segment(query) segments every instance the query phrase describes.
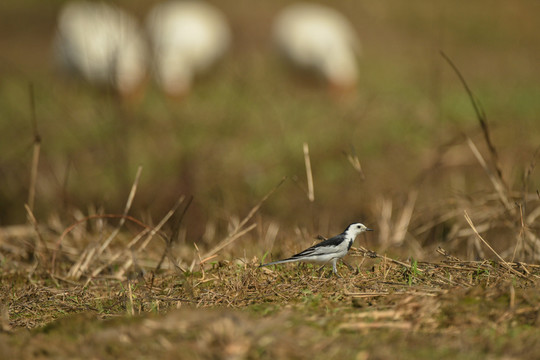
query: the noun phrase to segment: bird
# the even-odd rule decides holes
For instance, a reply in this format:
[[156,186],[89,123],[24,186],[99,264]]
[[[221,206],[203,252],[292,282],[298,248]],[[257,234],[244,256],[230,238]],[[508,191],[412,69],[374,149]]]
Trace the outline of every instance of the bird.
[[273,23],[272,37],[277,49],[287,61],[300,69],[317,74],[329,84],[330,88],[339,92],[348,92],[356,87],[358,74],[357,59],[360,53],[360,42],[356,32],[347,18],[335,9],[319,4],[299,2],[288,6],[280,11]]
[[111,88],[122,97],[128,97],[140,91],[146,78],[148,49],[143,33],[134,17],[118,7],[102,2],[78,1],[72,1],[66,3],[59,13],[53,47],[56,62],[63,71],[69,74],[76,75],[85,80],[92,85]]
[[225,15],[217,8],[203,1],[170,1],[156,5],[151,10],[146,18],[146,29],[151,46],[153,59],[152,64],[154,77],[159,87],[168,95],[173,98],[181,98],[187,94],[192,87],[195,76],[205,72],[224,55],[231,42],[231,31]]
[[336,266],[337,261],[343,258],[349,251],[356,237],[361,233],[368,231],[373,231],[373,229],[367,228],[363,223],[352,223],[340,234],[318,243],[297,254],[285,259],[272,262],[260,265],[259,267],[264,267],[283,263],[296,262],[307,262],[323,264],[332,263],[333,273],[339,277]]

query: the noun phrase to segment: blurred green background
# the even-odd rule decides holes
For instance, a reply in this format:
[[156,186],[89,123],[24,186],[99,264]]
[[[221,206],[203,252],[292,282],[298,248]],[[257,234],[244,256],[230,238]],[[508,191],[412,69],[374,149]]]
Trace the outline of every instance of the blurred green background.
[[[45,219],[53,214],[69,219],[75,208],[85,212],[91,206],[102,207],[106,213],[121,213],[138,166],[144,167],[132,213],[158,220],[182,194],[195,197],[184,223],[192,240],[199,239],[210,220],[224,233],[228,224],[243,216],[286,175],[288,179],[264,205],[259,216],[277,221],[282,227],[307,226],[316,231],[336,230],[358,219],[372,226],[378,216],[380,198],[393,198],[398,209],[412,188],[420,188],[417,209],[427,208],[457,192],[474,193],[492,187],[463,139],[465,133],[485,152],[474,110],[458,78],[439,53],[443,50],[459,68],[486,111],[495,144],[499,150],[505,176],[518,188],[540,142],[540,32],[537,27],[540,2],[532,0],[502,1],[388,1],[341,0],[324,2],[344,12],[357,30],[362,43],[358,92],[340,99],[330,94],[324,86],[308,86],[295,77],[274,52],[269,36],[273,16],[290,1],[225,0],[212,2],[228,16],[234,34],[233,45],[225,59],[209,74],[197,82],[192,92],[180,103],[164,98],[151,82],[142,99],[135,103],[121,103],[111,95],[59,76],[52,63],[51,44],[57,13],[63,1],[7,0],[0,2],[0,226],[25,222],[33,143],[31,89],[34,95],[37,126],[42,142],[37,183],[35,212],[38,219]],[[305,193],[306,180],[302,144],[309,143],[315,188],[315,202],[310,203]],[[156,1],[126,0],[115,2],[141,19]],[[350,165],[345,154],[356,154],[363,166],[365,181]],[[539,184],[533,173],[530,189]]]

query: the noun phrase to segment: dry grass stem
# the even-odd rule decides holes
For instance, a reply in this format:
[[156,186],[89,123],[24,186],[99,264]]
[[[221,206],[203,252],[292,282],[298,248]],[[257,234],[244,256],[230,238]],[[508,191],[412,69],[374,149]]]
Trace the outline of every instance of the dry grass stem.
[[32,163],[31,167],[30,182],[27,205],[28,204],[29,208],[33,210],[34,206],[35,198],[35,191],[37,180],[38,169],[40,153],[40,149],[41,145],[40,140],[35,140],[33,147]]
[[[144,224],[138,220],[128,216],[125,217],[126,219],[134,222],[142,226],[144,229],[140,232],[122,249],[106,259],[106,261],[100,266],[93,270],[88,279],[86,285],[94,278],[100,274],[105,269],[122,257],[131,254],[132,248],[146,236],[146,239],[135,252],[141,252],[148,244],[155,234],[159,234],[166,242],[167,240],[165,235],[161,233],[160,229],[174,213],[185,197],[181,197],[175,205],[166,215],[156,227],[152,228]],[[128,267],[133,263],[133,259],[131,256],[124,264],[117,276],[121,276],[126,270],[126,266]],[[175,267],[175,269],[179,269],[184,272],[186,270],[179,266],[173,258],[171,260]],[[112,217],[118,217],[122,215],[112,215]],[[157,262],[152,262],[153,266],[156,266]]]
[[353,146],[351,144],[351,153],[348,153],[344,151],[345,156],[346,156],[348,161],[356,172],[360,175],[361,180],[365,180],[365,175],[362,169],[362,167],[358,156]]
[[502,183],[500,178],[496,177],[490,169],[480,153],[478,149],[471,139],[467,136],[467,141],[468,145],[478,161],[487,174],[495,189],[501,201],[507,210],[512,213],[516,212],[514,208],[511,204],[506,194],[504,184]]
[[[81,219],[72,224],[64,230],[59,239],[54,247],[54,251],[52,256],[53,260],[52,266],[54,269],[54,260],[57,258],[56,253],[62,248],[64,252],[63,245],[63,239],[79,225],[86,222],[90,220],[97,219],[108,218],[113,219],[124,218],[136,224],[145,229],[151,229],[151,227],[145,224],[139,220],[131,216],[125,216],[117,214],[103,214],[99,215],[97,214],[95,215],[88,216]],[[75,254],[76,250],[72,248],[70,253]]]
[[465,79],[457,67],[445,53],[441,51],[441,54],[453,69],[459,78],[463,85],[467,93],[475,111],[476,115],[481,127],[482,132],[491,155],[494,166],[496,170],[498,179],[503,186],[503,188],[507,188],[506,183],[503,177],[498,155],[497,151],[491,140],[489,128],[487,121],[487,117],[481,105],[481,104],[471,91]]
[[33,134],[33,149],[31,167],[29,190],[27,203],[30,210],[33,211],[34,209],[35,195],[37,179],[40,154],[41,142],[41,137],[38,131],[37,126],[37,122],[35,105],[35,101],[34,90],[31,83],[29,89],[30,98],[31,118]]
[[518,236],[517,234],[517,239],[512,256],[512,260],[510,261],[514,262],[518,250],[522,253],[523,253],[525,240],[526,236],[525,232],[526,232],[523,216],[523,206],[520,204],[518,204],[520,216],[520,230]]
[[[159,261],[155,269],[155,272],[159,270],[166,256],[170,259],[173,258],[172,254],[170,253],[172,248],[173,242],[177,239],[180,232],[180,225],[185,215],[193,200],[193,196],[190,197],[184,209],[175,223],[171,234],[167,241],[167,244]],[[176,261],[173,262],[177,267]]]
[[314,187],[312,171],[311,166],[311,162],[309,154],[309,147],[307,143],[303,143],[303,149],[305,165],[307,178],[308,192],[308,198],[310,202],[313,202],[315,198],[314,195]]
[[349,292],[345,291],[344,294],[345,295],[358,298],[367,298],[383,296],[389,295],[391,293],[384,291],[386,292]]
[[[32,225],[37,238],[43,250],[45,257],[45,259],[50,259],[50,255],[49,250],[45,241],[41,233],[37,220],[34,215],[30,206],[25,204],[25,209],[27,213],[27,217],[29,221]],[[34,249],[37,253],[39,251],[36,246],[36,248]]]
[[[118,234],[127,219],[132,219],[127,214],[133,202],[137,187],[138,182],[143,168],[139,166],[129,195],[122,215],[117,217],[121,220],[115,229],[103,243],[103,244],[96,249],[94,249],[98,244],[94,242],[88,245],[88,246],[83,252],[76,263],[72,267],[70,271],[70,277],[77,279],[84,273],[95,257],[99,258],[105,249],[109,246],[112,241]],[[57,245],[57,250],[53,253],[52,266],[52,271],[54,274],[55,268],[56,254],[61,245],[63,239],[66,234],[73,229],[75,225],[93,218],[97,218],[102,219],[102,218],[111,217],[111,215],[98,215],[96,216],[90,216],[78,221],[74,224],[66,229],[59,239]],[[137,219],[135,222],[141,223]]]
[[248,214],[235,228],[228,236],[219,243],[212,249],[203,255],[202,258],[206,258],[215,254],[223,249],[248,232],[254,229],[258,225],[253,224],[245,229],[243,229],[247,223],[254,215],[260,208],[265,201],[282,185],[286,178],[284,178],[268,193],[252,208]]
[[379,198],[377,203],[379,215],[377,219],[377,229],[379,242],[382,246],[381,251],[393,245],[398,246],[402,245],[406,239],[406,237],[414,211],[415,206],[418,195],[418,190],[411,190],[408,195],[407,200],[396,220],[393,220],[393,200],[386,197]]
[[[169,210],[159,223],[146,234],[145,233],[146,238],[134,252],[136,254],[141,253],[147,246],[154,237],[168,221],[171,218],[182,203],[186,197],[181,196],[173,207],[173,208]],[[133,263],[133,257],[129,257],[114,276],[118,278],[122,278],[127,270]],[[138,242],[132,241],[127,248],[120,251],[118,257],[129,254],[132,248]]]
[[273,221],[268,225],[268,227],[266,233],[264,237],[264,246],[263,248],[271,250],[274,244],[276,239],[279,232],[280,227],[278,223]]
[[253,207],[245,218],[240,222],[235,230],[236,231],[240,229],[245,226],[245,225],[254,215],[260,208],[265,201],[283,184],[286,179],[285,177],[270,191]]
[[[384,263],[388,262],[399,265],[406,268],[410,270],[412,269],[412,265],[377,253],[373,251],[360,246],[359,248],[351,247],[350,255],[354,257],[355,256],[359,256],[373,258],[378,258],[382,259]],[[457,285],[457,283],[450,279],[448,279],[438,274],[434,274],[438,279],[446,283]],[[417,268],[414,270],[420,274],[424,273],[423,269]]]
[[381,329],[387,329],[412,330],[412,323],[405,321],[391,321],[387,322],[368,322],[346,323],[338,325],[338,330],[345,331],[356,331],[360,330]]
[[203,255],[201,258],[207,258],[213,255],[214,255],[247,233],[251,231],[257,227],[257,224],[251,224],[251,225],[244,229],[240,231],[237,230],[230,235],[228,236],[224,239],[216,246],[212,249]]
[[135,315],[134,308],[133,296],[132,291],[132,285],[130,281],[128,280],[127,284],[128,286],[128,304],[127,309],[128,315],[133,316]]
[[471,227],[475,233],[476,237],[484,243],[488,248],[501,262],[504,267],[511,272],[518,276],[523,278],[528,279],[528,277],[519,272],[515,270],[500,256],[478,232],[475,227],[467,212],[468,211],[464,211],[464,215],[466,220]]
[[409,226],[412,217],[418,194],[418,190],[413,190],[409,192],[406,204],[404,206],[398,221],[395,227],[394,233],[392,237],[392,244],[401,244],[404,242]]
[[97,254],[98,258],[103,252],[110,244],[111,242],[118,234],[125,222],[126,217],[133,202],[137,189],[138,184],[142,170],[142,166],[139,166],[136,173],[135,179],[132,186],[125,206],[124,211],[118,225],[108,238],[105,240],[99,249]]

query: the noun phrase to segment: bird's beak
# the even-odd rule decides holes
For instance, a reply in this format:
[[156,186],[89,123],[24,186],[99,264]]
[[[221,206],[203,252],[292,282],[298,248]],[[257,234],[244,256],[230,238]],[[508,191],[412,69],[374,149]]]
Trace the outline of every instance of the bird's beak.
[[373,229],[367,228],[366,227],[366,231],[375,231]]

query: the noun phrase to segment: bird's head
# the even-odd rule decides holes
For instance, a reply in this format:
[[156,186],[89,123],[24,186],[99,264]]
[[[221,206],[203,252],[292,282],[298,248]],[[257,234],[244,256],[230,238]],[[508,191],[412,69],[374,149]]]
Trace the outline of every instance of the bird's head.
[[373,229],[367,228],[364,224],[358,223],[354,223],[350,225],[349,225],[347,229],[345,230],[345,234],[348,235],[352,236],[353,238],[357,236],[359,234],[366,231],[373,231]]

